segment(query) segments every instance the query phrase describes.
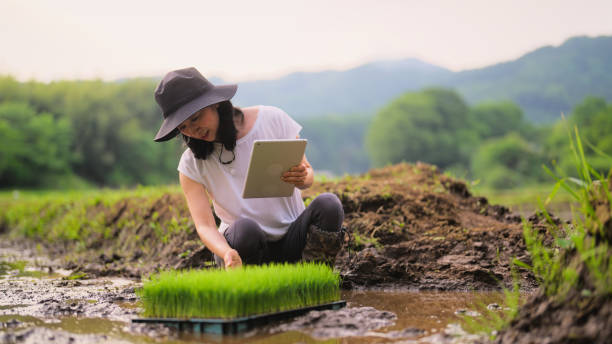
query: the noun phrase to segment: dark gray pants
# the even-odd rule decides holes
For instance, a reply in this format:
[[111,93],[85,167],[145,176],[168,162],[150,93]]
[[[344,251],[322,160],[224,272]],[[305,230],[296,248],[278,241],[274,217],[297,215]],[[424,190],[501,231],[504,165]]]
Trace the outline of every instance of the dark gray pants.
[[[259,264],[275,262],[298,262],[301,258],[302,252],[306,244],[309,228],[315,226],[324,231],[335,232],[340,231],[344,217],[344,212],[340,201],[337,196],[331,193],[323,193],[315,198],[304,211],[290,226],[286,234],[279,241],[268,241],[264,232],[256,222],[250,219],[240,218],[227,228],[224,235],[230,247],[234,248],[239,254],[244,264]],[[224,263],[221,257],[215,255],[216,264],[223,267]]]

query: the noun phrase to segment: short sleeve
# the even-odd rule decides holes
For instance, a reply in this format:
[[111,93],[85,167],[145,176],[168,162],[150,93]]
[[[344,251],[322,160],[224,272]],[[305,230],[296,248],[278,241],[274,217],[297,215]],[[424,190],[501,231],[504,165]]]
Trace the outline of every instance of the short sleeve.
[[199,171],[196,160],[193,154],[189,148],[183,152],[177,170],[181,173],[194,181],[199,183],[204,184],[201,174]]
[[280,126],[283,133],[284,138],[289,139],[295,139],[299,134],[302,128],[303,127],[299,124],[284,111],[280,108],[274,107],[274,109],[278,117]]

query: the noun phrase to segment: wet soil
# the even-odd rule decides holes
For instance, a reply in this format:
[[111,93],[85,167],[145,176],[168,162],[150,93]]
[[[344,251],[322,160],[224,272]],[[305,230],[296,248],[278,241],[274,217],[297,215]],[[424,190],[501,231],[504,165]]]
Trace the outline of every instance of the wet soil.
[[4,262],[27,261],[26,269],[40,271],[39,277],[23,276],[16,270],[9,270],[0,277],[0,343],[97,343],[101,342],[124,343],[219,343],[314,343],[322,340],[334,342],[359,343],[415,342],[422,343],[457,343],[480,338],[467,335],[457,324],[460,320],[460,314],[477,314],[478,305],[502,302],[502,293],[446,292],[415,292],[395,290],[366,291],[362,290],[344,291],[342,297],[348,301],[348,306],[340,311],[315,311],[298,318],[275,324],[236,336],[198,335],[178,332],[162,326],[133,324],[129,321],[141,312],[140,304],[134,292],[141,284],[136,280],[115,277],[69,280],[70,271],[56,270],[58,262],[31,255],[35,252],[17,251],[0,247],[0,259]]

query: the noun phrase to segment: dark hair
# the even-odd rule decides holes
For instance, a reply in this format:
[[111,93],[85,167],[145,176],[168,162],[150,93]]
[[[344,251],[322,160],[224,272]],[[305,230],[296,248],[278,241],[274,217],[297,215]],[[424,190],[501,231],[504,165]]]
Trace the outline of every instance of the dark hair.
[[[193,153],[195,158],[204,160],[208,158],[210,154],[214,151],[215,143],[221,143],[223,148],[233,153],[236,144],[237,136],[237,130],[234,123],[234,118],[239,117],[240,122],[244,121],[244,113],[238,108],[233,106],[230,101],[222,101],[217,109],[219,116],[219,124],[214,142],[210,142],[182,135],[184,143],[188,146]],[[232,161],[226,162],[221,161],[220,154],[219,157],[221,163],[228,163]]]

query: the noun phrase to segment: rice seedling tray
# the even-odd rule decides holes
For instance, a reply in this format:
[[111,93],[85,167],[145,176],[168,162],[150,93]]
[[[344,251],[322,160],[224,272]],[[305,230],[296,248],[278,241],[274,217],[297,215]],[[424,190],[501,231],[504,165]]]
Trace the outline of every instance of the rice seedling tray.
[[272,322],[285,320],[302,315],[314,310],[334,310],[342,308],[346,306],[346,300],[342,300],[334,302],[272,313],[226,319],[218,318],[193,318],[189,319],[169,318],[138,318],[132,319],[132,322],[137,323],[162,324],[182,331],[191,332],[195,334],[220,334],[224,335],[237,334],[257,327],[266,325]]

